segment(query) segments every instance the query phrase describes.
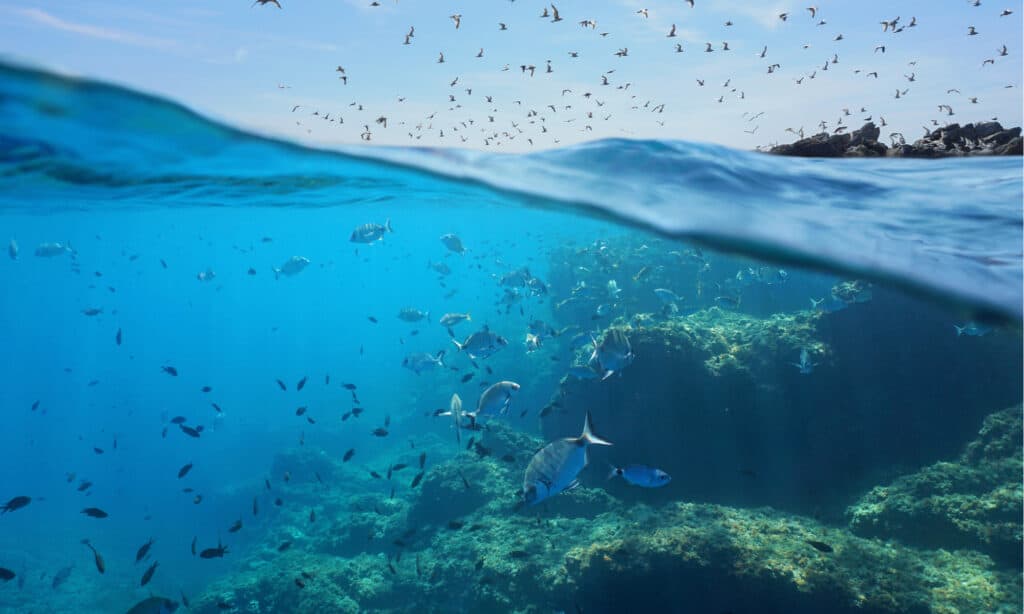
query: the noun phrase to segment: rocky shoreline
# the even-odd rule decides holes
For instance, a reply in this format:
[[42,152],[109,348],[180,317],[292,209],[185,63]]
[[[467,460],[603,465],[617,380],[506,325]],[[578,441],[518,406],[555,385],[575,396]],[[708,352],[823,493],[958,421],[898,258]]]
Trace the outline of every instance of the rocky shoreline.
[[809,157],[881,157],[936,158],[974,156],[1022,156],[1021,127],[1005,128],[996,121],[961,124],[951,124],[934,130],[911,144],[907,143],[900,133],[892,133],[889,137],[891,145],[879,141],[881,130],[872,122],[865,123],[860,129],[846,134],[831,134],[824,132],[791,143],[771,147],[767,153],[786,156]]

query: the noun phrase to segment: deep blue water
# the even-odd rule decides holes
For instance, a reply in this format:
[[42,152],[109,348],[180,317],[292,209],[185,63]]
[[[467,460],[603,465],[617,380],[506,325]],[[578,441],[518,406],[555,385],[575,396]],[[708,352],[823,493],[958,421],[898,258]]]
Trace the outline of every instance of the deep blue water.
[[[708,287],[752,266],[788,272],[785,284],[759,284],[749,290],[741,310],[758,316],[802,309],[854,272],[896,295],[924,295],[930,316],[952,338],[955,324],[986,315],[1003,327],[1021,316],[1021,167],[1019,159],[831,161],[793,160],[685,142],[608,141],[524,156],[452,151],[361,148],[329,153],[256,137],[200,118],[180,106],[119,88],[0,66],[0,239],[17,241],[18,256],[1,260],[0,338],[3,342],[0,501],[23,493],[35,499],[27,510],[0,517],[0,565],[20,573],[43,607],[68,607],[68,596],[49,589],[55,570],[74,564],[69,586],[85,596],[81,611],[120,611],[148,594],[136,585],[143,566],[130,564],[136,548],[152,536],[161,565],[151,587],[164,594],[195,593],[232,568],[231,558],[197,566],[188,549],[193,536],[212,547],[258,492],[263,509],[272,509],[274,494],[262,491],[276,453],[303,444],[335,457],[356,447],[356,461],[370,466],[425,433],[450,438],[449,424],[422,418],[457,391],[472,400],[480,388],[458,380],[470,367],[435,320],[445,312],[471,312],[474,321],[457,328],[460,338],[487,323],[511,342],[487,363],[497,374],[524,384],[515,406],[535,412],[547,403],[572,355],[564,346],[560,364],[523,349],[527,321],[558,319],[551,296],[526,297],[506,312],[497,278],[518,266],[550,284],[555,250],[601,240],[645,242],[651,250],[685,250],[698,242],[708,249]],[[415,374],[400,365],[408,353],[444,350],[461,370]],[[390,218],[395,231],[371,246],[349,242],[353,227]],[[366,416],[341,424],[337,415],[352,405],[342,382],[355,382]],[[294,255],[312,261],[300,274],[275,280],[272,270]],[[99,586],[84,536],[105,553],[109,568]],[[177,414],[205,427],[202,438],[188,438],[167,421]],[[26,593],[0,585],[0,606],[20,610]],[[431,322],[407,323],[395,317],[403,306],[431,312]],[[32,255],[46,241],[69,245],[73,251],[49,258]],[[469,248],[464,255],[448,252],[438,238],[455,232]],[[82,516],[78,510],[93,504],[111,513],[104,521]],[[388,439],[368,435],[386,414],[392,420]],[[234,551],[243,553],[253,530],[229,537]],[[715,301],[683,288],[694,311]],[[633,293],[632,269],[618,274],[618,285]],[[608,322],[582,317],[581,330],[600,330]],[[453,272],[441,277],[427,265],[443,261]],[[74,488],[85,478],[94,484],[86,496]],[[184,480],[175,474],[187,462],[195,466]],[[294,415],[304,405],[316,425]],[[196,277],[208,268],[217,274],[210,282]],[[520,428],[541,432],[533,419]],[[266,514],[246,524],[270,523]]]

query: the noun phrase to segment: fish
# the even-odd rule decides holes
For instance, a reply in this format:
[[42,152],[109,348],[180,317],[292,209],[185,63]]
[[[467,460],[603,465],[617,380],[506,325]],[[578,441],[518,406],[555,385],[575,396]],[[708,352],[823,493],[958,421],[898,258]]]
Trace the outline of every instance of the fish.
[[486,389],[479,398],[477,407],[474,413],[474,417],[482,415],[496,414],[504,415],[509,411],[512,398],[512,393],[517,391],[521,388],[518,383],[510,381],[499,381]]
[[353,448],[345,452],[343,456],[343,462],[348,462],[353,457],[355,453],[355,449]]
[[634,282],[638,282],[646,276],[650,272],[650,268],[647,266],[643,266],[632,278]]
[[161,366],[161,370],[169,375],[173,377],[177,377],[179,373],[176,367],[166,365],[165,366]]
[[193,498],[193,504],[196,505],[200,504],[203,500],[203,496],[201,494],[197,495]]
[[801,348],[799,363],[789,363],[798,369],[801,375],[807,375],[812,373],[816,364],[811,361],[809,357],[809,351],[805,348]]
[[316,519],[316,515],[314,510],[311,509],[309,515],[309,521],[310,523],[314,523]]
[[180,479],[186,476],[193,467],[193,463],[187,463],[186,465],[182,466],[178,472],[178,478]]
[[667,485],[671,480],[671,476],[665,472],[659,469],[646,466],[633,464],[621,468],[619,467],[611,466],[608,478],[621,477],[630,484],[647,488],[657,488]]
[[430,319],[429,311],[425,312],[415,308],[409,307],[403,307],[398,314],[398,318],[407,322],[417,322],[426,319],[429,323]]
[[277,547],[277,552],[283,552],[289,549],[291,546],[293,542],[291,540],[287,540],[283,542]]
[[463,375],[461,379],[461,383],[465,383],[469,381],[475,376],[475,372],[470,372],[464,375]]
[[425,475],[425,471],[419,471],[413,479],[411,483],[410,488],[416,488],[420,483]]
[[588,450],[591,445],[601,445],[612,446],[611,442],[596,436],[593,432],[591,415],[589,410],[586,415],[582,433],[579,437],[559,439],[546,445],[533,456],[525,472],[522,497],[525,503],[535,505],[566,490],[570,490],[578,485],[577,476],[589,462]]
[[183,424],[187,422],[187,418],[183,416],[176,416],[170,420],[170,423],[178,425]]
[[378,427],[371,432],[374,436],[381,437],[385,437],[390,433],[387,429],[382,427]]
[[257,516],[258,514],[259,509],[258,502],[258,497],[254,496],[252,506],[252,512],[253,516]]
[[31,411],[36,411],[38,408],[40,404],[40,400],[37,400],[32,403],[31,407]]
[[458,313],[450,312],[444,314],[439,321],[440,324],[448,329],[466,321],[472,321],[471,314],[469,313]]
[[378,479],[382,479],[382,476],[377,472],[372,470],[368,472],[373,478]]
[[243,526],[242,520],[238,518],[228,529],[228,533],[235,533],[241,530]]
[[341,386],[344,388],[351,391],[355,391],[357,388],[356,384],[349,383],[345,383]]
[[444,362],[445,350],[441,350],[435,355],[422,352],[409,354],[403,359],[402,366],[414,371],[418,375],[427,370],[431,370],[439,366],[443,368],[445,366]]
[[127,614],[171,614],[177,610],[179,606],[178,602],[162,597],[152,596],[139,602],[128,611]]
[[423,469],[424,467],[427,456],[426,452],[422,452],[419,457],[418,465],[420,469]]
[[681,301],[683,299],[670,290],[663,288],[657,288],[653,290],[653,292],[661,302],[667,305],[674,304]]
[[146,543],[139,547],[136,554],[135,563],[139,562],[146,557],[154,542],[154,538],[150,538]]
[[251,276],[255,276],[257,274],[257,270],[253,267],[249,267],[247,270],[247,275]]
[[123,329],[119,328],[118,329],[115,336],[115,341],[116,345],[120,346],[122,343],[123,336],[122,335],[122,330]]
[[92,507],[82,509],[81,513],[93,518],[102,519],[106,518],[110,515],[100,508]]
[[454,339],[451,340],[458,350],[467,354],[472,359],[479,358],[487,358],[508,345],[507,339],[490,331],[488,326],[485,325],[482,329],[467,337],[465,341],[461,343]]
[[0,580],[6,581],[10,581],[11,579],[15,578],[17,574],[13,571],[4,567],[0,567]]
[[201,434],[201,427],[194,428],[183,424],[179,424],[180,430],[187,435],[194,438],[199,438]]
[[19,247],[17,241],[14,239],[10,239],[8,246],[8,252],[10,259],[14,260],[18,260]]
[[443,276],[449,275],[451,273],[451,269],[446,263],[440,262],[435,263],[431,261],[428,261],[428,267]]
[[304,387],[307,381],[308,377],[309,376],[305,376],[297,382],[296,389],[297,391],[301,391]]
[[194,537],[191,543],[191,554],[196,557],[197,551],[197,536],[194,536]]
[[83,492],[87,490],[92,486],[92,482],[87,480],[83,480],[80,484],[77,489],[79,492]]
[[221,407],[216,403],[211,401],[211,405],[214,410],[219,413],[223,413],[223,411]]
[[619,329],[609,329],[600,343],[592,337],[594,349],[590,359],[589,365],[602,373],[602,380],[606,379],[630,365],[634,359],[629,340],[625,333]]
[[457,445],[461,446],[461,425],[462,403],[461,399],[458,394],[453,394],[450,401],[450,412],[453,418],[457,441]]
[[100,574],[105,574],[105,563],[101,554],[97,550],[91,543],[89,539],[84,539],[80,542],[87,546],[92,552],[94,556],[94,562],[97,569]]
[[31,497],[25,496],[16,496],[9,500],[7,503],[0,507],[0,514],[4,514],[8,512],[12,512],[25,507],[32,501]]
[[448,528],[452,530],[459,530],[465,526],[465,522],[458,520],[452,520],[448,522]]
[[55,573],[51,583],[51,589],[55,590],[58,588],[68,580],[73,570],[73,566],[67,566],[62,568]]
[[199,557],[205,559],[221,558],[228,553],[228,548],[224,546],[218,541],[217,547],[204,549],[199,553]]
[[290,276],[296,275],[304,270],[311,262],[308,258],[300,256],[293,256],[277,267],[272,269],[275,276],[275,280],[279,279],[281,275]]
[[440,241],[451,251],[462,255],[466,250],[460,238],[451,232],[440,237]]
[[399,463],[392,465],[390,468],[391,470],[396,472],[408,467],[408,464],[404,463]]
[[72,254],[76,253],[71,246],[70,243],[63,244],[59,242],[45,242],[39,244],[36,248],[34,254],[38,257],[54,257],[70,253]]
[[962,326],[953,325],[956,331],[957,337],[964,336],[982,337],[993,331],[992,327],[976,323],[972,321],[966,323]]
[[368,223],[359,226],[354,229],[350,236],[350,242],[370,244],[383,239],[384,233],[394,232],[388,217],[384,224]]
[[285,383],[281,380],[277,379],[275,380],[279,387],[282,391],[286,391],[287,387]]
[[296,416],[300,416],[304,415],[307,409],[307,407],[305,406],[301,406],[296,409],[295,414]]
[[154,561],[154,562],[144,573],[140,581],[140,586],[144,586],[149,583],[153,576],[159,564],[158,561]]
[[[368,316],[367,319],[372,323],[376,324],[379,322],[377,318],[373,316]],[[361,348],[361,352],[360,352],[362,355],[362,345]]]
[[834,548],[828,544],[820,541],[814,540],[805,540],[807,544],[813,547],[817,550],[824,553],[830,553],[834,552]]
[[211,269],[212,268],[208,268],[204,271],[200,271],[196,276],[199,281],[211,281],[216,278],[216,272]]

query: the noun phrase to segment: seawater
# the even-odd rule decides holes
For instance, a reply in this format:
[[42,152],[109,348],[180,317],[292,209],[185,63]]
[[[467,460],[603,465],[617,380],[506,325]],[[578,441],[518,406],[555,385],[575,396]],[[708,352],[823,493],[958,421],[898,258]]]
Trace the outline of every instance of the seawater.
[[[30,495],[30,505],[0,516],[0,566],[17,574],[0,585],[0,609],[13,612],[122,612],[154,593],[201,611],[441,611],[687,611],[898,611],[976,606],[1012,612],[1020,601],[1020,545],[1019,446],[960,460],[972,480],[999,482],[1006,462],[1018,469],[1002,516],[972,515],[977,531],[947,529],[939,512],[921,529],[867,527],[859,518],[871,489],[909,480],[929,485],[934,462],[957,460],[991,414],[1021,403],[1021,170],[1019,159],[824,161],[782,159],[687,142],[608,141],[523,156],[460,151],[357,148],[331,153],[258,137],[206,120],[172,103],[111,86],[3,65],[0,69],[0,229],[18,248],[0,263],[4,428],[0,433],[0,502]],[[595,450],[581,487],[537,508],[516,504],[526,465],[543,442],[579,434],[587,409],[612,448]],[[990,592],[938,596],[897,588],[891,610],[875,585],[858,606],[852,569],[882,565],[882,547],[907,566],[927,561],[950,587],[984,582]],[[518,381],[508,416],[487,418],[484,431],[462,431],[460,445],[445,411],[454,392],[472,409],[486,382]],[[615,327],[634,339],[634,362],[605,381],[566,375],[591,357],[590,340]],[[606,480],[609,464],[645,463],[667,470],[674,479],[655,491]],[[509,341],[494,357],[472,360],[453,345],[486,326]],[[648,539],[684,529],[702,537],[692,552],[659,552]],[[389,220],[394,230],[372,245],[348,241],[354,227]],[[444,366],[418,375],[401,364],[411,354],[445,351]],[[690,592],[691,610],[656,588],[673,577]],[[276,279],[273,270],[295,255],[310,260],[305,271]],[[944,549],[965,552],[972,565],[959,569],[935,562]],[[544,288],[502,284],[503,276],[525,268]],[[437,322],[445,312],[469,312],[473,318],[449,331]],[[227,556],[206,560],[192,555],[193,538],[200,549],[227,544]],[[34,255],[37,245],[58,242],[67,249],[52,258]],[[171,419],[204,426],[200,438],[187,437]],[[397,318],[405,306],[431,314],[419,323]],[[788,526],[804,527],[779,543],[760,541]],[[467,250],[453,254],[439,239],[452,232]],[[85,538],[103,554],[107,569],[99,574]],[[421,485],[410,487],[421,452],[427,454]],[[991,500],[969,488],[956,495],[981,504]],[[135,563],[135,551],[153,537],[148,560]],[[818,582],[772,581],[784,562],[785,574]],[[145,588],[139,578],[154,560],[160,566]],[[80,513],[89,506],[110,513],[101,520]],[[714,516],[740,527],[726,537]],[[812,372],[794,367],[807,348]],[[67,581],[53,587],[58,570],[71,566]],[[527,334],[540,332],[540,348],[527,347]],[[957,335],[971,321],[983,335]],[[670,289],[679,300],[663,301],[656,288]],[[410,466],[383,477],[399,461]]]

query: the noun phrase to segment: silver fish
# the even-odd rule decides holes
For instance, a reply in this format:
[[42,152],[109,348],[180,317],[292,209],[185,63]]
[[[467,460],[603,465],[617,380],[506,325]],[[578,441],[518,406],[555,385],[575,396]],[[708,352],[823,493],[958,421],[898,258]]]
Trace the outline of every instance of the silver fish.
[[407,355],[403,361],[402,366],[414,371],[417,375],[426,370],[431,370],[438,366],[445,367],[443,360],[446,351],[442,350],[435,355],[421,352]]
[[462,403],[461,399],[456,392],[452,397],[450,403],[450,413],[452,414],[456,432],[457,442],[461,447],[461,425]]
[[401,309],[398,315],[399,319],[408,322],[417,322],[424,319],[430,320],[429,312],[425,312],[411,307],[406,307]]
[[588,448],[592,445],[613,445],[612,443],[594,435],[590,412],[587,412],[582,434],[578,437],[561,439],[548,444],[534,455],[528,466],[524,477],[523,496],[525,502],[533,505],[578,485],[577,476],[589,462]]
[[383,225],[372,223],[363,224],[354,229],[350,237],[350,241],[352,242],[369,244],[382,239],[386,232],[393,232],[389,217]]
[[501,349],[508,344],[507,339],[490,331],[486,324],[483,329],[470,335],[462,344],[453,339],[452,342],[459,350],[464,352],[472,359],[478,357],[483,358],[487,358]]
[[454,326],[464,321],[471,321],[471,315],[468,313],[445,313],[438,322],[443,326],[450,327]]
[[800,374],[804,375],[811,374],[815,365],[810,359],[808,351],[806,348],[802,348],[800,354],[799,363],[789,363],[799,370]]
[[8,246],[8,251],[9,255],[12,260],[18,260],[18,255],[19,249],[18,244],[15,239],[11,239]]
[[293,256],[287,260],[279,267],[273,269],[275,279],[279,279],[281,275],[292,276],[297,274],[304,270],[310,263],[310,259],[300,256]]
[[35,250],[35,255],[38,257],[53,257],[62,255],[68,253],[74,253],[74,251],[69,244],[64,244],[57,242],[45,242],[38,245]]
[[511,381],[500,381],[487,388],[481,395],[475,412],[475,416],[495,414],[505,415],[509,410],[511,403],[512,393],[517,391],[521,388],[519,384]]

